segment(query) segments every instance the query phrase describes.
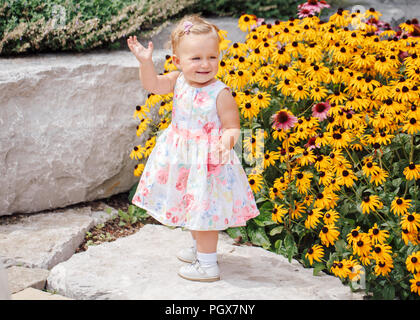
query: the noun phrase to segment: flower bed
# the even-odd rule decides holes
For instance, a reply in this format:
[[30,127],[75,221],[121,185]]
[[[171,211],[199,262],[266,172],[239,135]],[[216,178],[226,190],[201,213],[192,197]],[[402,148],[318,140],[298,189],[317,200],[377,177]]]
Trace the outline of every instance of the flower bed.
[[[317,17],[318,11],[299,13],[300,18],[266,23],[252,15],[242,15],[238,21],[239,28],[247,34],[245,43],[232,43],[225,39],[221,45],[223,52],[218,77],[232,88],[241,114],[241,126],[243,130],[252,130],[252,135],[243,139],[244,165],[261,214],[248,222],[246,227],[229,229],[230,235],[298,260],[305,266],[314,268],[314,275],[323,270],[340,278],[354,289],[361,289],[378,299],[418,299],[420,294],[420,213],[418,215],[420,166],[419,142],[420,124],[420,38],[414,36],[419,25],[417,20],[403,22],[396,31],[380,21],[380,13],[372,8],[363,13],[340,9],[323,22]],[[145,131],[150,121],[147,115],[148,108],[157,105],[162,119],[158,126],[159,130],[166,128],[170,121],[172,95],[160,96],[150,94],[144,106],[137,106],[136,114],[142,121],[138,128],[137,135]],[[137,145],[130,156],[140,159],[149,155],[156,141],[154,136],[147,141],[145,148]],[[165,73],[175,69],[168,55],[165,65]],[[136,165],[135,175],[140,176],[145,165]],[[308,1],[314,6],[318,1]]]

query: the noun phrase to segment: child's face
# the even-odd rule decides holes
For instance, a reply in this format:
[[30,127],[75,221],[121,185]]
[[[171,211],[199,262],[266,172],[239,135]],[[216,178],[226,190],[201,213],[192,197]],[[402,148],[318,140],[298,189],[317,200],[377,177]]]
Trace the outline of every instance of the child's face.
[[173,55],[173,61],[176,67],[182,70],[185,78],[191,86],[201,87],[211,83],[218,71],[219,63],[219,45],[216,36],[212,34],[189,34],[183,37],[178,45],[178,55]]

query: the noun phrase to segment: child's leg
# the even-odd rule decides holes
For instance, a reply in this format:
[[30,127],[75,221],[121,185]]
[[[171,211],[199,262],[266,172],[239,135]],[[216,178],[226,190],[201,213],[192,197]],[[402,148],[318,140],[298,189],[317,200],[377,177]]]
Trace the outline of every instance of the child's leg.
[[218,235],[218,231],[199,231],[196,233],[197,241],[197,258],[201,265],[210,267],[211,266],[217,266],[217,249]]
[[217,250],[218,235],[218,231],[195,231],[195,235],[197,243],[197,251],[203,253],[215,253]]

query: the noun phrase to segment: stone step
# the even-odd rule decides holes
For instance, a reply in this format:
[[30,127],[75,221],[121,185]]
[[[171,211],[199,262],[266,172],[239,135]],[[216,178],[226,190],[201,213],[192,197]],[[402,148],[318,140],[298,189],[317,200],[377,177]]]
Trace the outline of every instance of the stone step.
[[48,292],[33,288],[27,288],[14,294],[12,294],[11,299],[14,300],[74,300],[60,295]]
[[264,300],[281,299],[363,299],[363,293],[352,293],[348,286],[344,286],[338,278],[322,273],[318,276],[313,276],[313,269],[306,269],[295,259],[290,264],[286,258],[258,247],[233,245],[233,240],[224,232],[219,232],[218,257],[222,280],[210,283],[203,283],[186,280],[176,275],[183,263],[176,258],[176,251],[191,245],[191,234],[179,228],[174,229],[161,225],[146,225],[135,234],[96,246],[90,246],[87,251],[75,254],[68,260],[59,264],[52,268],[47,280],[47,289],[77,300],[99,300],[142,299],[146,300],[207,299],[235,300],[248,299]]

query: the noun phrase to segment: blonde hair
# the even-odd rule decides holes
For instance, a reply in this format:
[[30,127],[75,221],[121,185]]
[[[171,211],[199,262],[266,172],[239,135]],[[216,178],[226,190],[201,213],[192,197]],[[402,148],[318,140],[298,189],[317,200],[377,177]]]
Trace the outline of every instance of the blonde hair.
[[175,27],[172,31],[170,41],[172,52],[176,54],[178,46],[182,38],[188,34],[185,32],[184,23],[188,21],[192,23],[192,27],[188,31],[193,34],[204,34],[213,33],[217,39],[219,45],[222,39],[219,35],[219,28],[215,25],[209,22],[202,18],[198,15],[194,14],[195,15],[189,15],[182,18]]

